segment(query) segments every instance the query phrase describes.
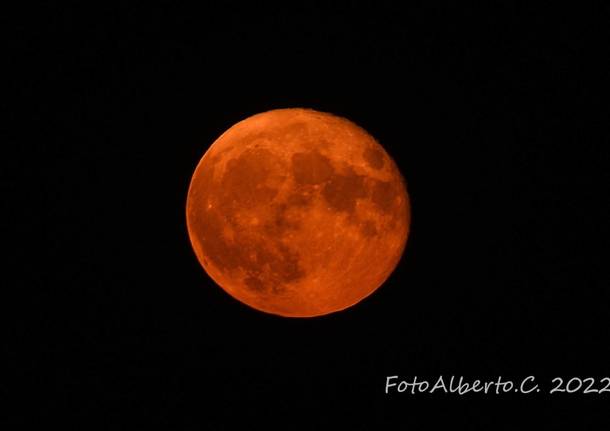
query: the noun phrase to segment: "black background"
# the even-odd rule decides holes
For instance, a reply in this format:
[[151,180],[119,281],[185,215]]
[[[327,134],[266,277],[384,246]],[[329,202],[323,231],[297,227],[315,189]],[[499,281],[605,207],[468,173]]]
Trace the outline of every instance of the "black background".
[[[235,429],[239,421],[249,427],[327,429],[337,422],[347,429],[394,429],[396,424],[418,428],[441,422],[456,429],[525,429],[537,415],[544,429],[564,429],[573,419],[580,429],[602,429],[610,395],[549,394],[551,377],[608,377],[608,169],[609,107],[602,83],[608,76],[606,29],[610,23],[607,5],[562,9],[556,4],[523,7],[509,2],[488,2],[487,7],[417,1],[394,7],[346,2],[274,6],[233,4],[194,7],[171,3],[99,8],[79,4],[33,8],[9,24],[11,49],[7,63],[19,68],[7,87],[19,97],[7,118],[14,123],[24,113],[27,119],[9,142],[16,151],[3,161],[10,175],[3,185],[25,199],[27,205],[6,208],[8,230],[22,238],[7,256],[6,265],[25,264],[10,285],[27,295],[26,309],[8,328],[16,344],[4,353],[16,361],[10,371],[20,379],[29,413],[8,415],[18,423],[55,418],[80,424],[79,428],[196,430]],[[230,298],[207,277],[192,252],[185,225],[185,196],[193,170],[208,146],[233,123],[264,110],[302,106],[345,116],[371,132],[395,159],[407,182],[412,204],[411,232],[403,259],[387,283],[369,298],[346,311],[314,319],[286,319],[257,312]],[[544,392],[528,395],[384,395],[387,375],[428,378],[463,374],[468,380],[536,376]]]

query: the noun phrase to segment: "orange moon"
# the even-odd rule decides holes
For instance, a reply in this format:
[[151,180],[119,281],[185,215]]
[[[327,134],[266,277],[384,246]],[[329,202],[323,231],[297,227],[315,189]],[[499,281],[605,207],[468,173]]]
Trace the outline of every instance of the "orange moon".
[[211,145],[200,161],[193,175],[188,192],[186,211],[188,233],[197,258],[209,276],[231,296],[257,310],[287,317],[314,317],[340,311],[357,303],[380,287],[395,268],[404,250],[410,226],[410,204],[405,183],[395,163],[378,142],[364,130],[345,118],[312,110],[295,108],[274,110],[254,115],[233,125]]

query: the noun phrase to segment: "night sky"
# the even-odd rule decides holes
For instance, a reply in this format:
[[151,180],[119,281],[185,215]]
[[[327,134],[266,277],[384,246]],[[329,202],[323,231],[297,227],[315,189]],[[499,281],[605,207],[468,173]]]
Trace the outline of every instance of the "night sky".
[[[4,388],[14,401],[28,405],[28,414],[8,413],[9,423],[75,423],[75,428],[195,430],[282,428],[375,430],[451,426],[455,429],[517,430],[539,420],[540,429],[562,429],[572,421],[580,429],[604,429],[610,394],[549,394],[552,378],[592,377],[598,380],[610,375],[608,315],[610,308],[608,266],[609,100],[601,85],[608,74],[608,5],[563,9],[557,5],[521,7],[506,1],[473,8],[459,3],[411,2],[393,7],[353,2],[321,2],[275,7],[235,2],[220,7],[146,3],[100,8],[69,2],[64,5],[35,6],[8,24],[11,47],[4,60],[17,72],[7,85],[17,98],[8,119],[20,129],[6,141],[16,150],[2,159],[8,175],[3,184],[26,202],[7,211],[6,229],[20,238],[4,262],[19,273],[5,283],[26,294],[25,308],[11,322],[5,356],[14,361],[9,369],[25,393],[21,398]],[[376,293],[346,311],[314,319],[287,319],[255,311],[230,297],[207,277],[192,251],[186,228],[185,203],[192,172],[209,145],[232,124],[263,110],[302,106],[347,117],[373,134],[395,160],[406,180],[412,207],[411,234],[399,267]],[[471,379],[521,379],[533,374],[544,389],[540,394],[384,394],[388,375],[427,378],[456,375]]]

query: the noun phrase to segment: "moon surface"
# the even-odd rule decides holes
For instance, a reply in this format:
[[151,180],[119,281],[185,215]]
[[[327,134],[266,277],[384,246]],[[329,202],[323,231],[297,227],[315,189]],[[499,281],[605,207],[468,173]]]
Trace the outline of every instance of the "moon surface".
[[410,205],[405,183],[395,163],[378,142],[364,130],[345,118],[308,109],[295,108],[274,110],[254,115],[237,123],[220,136],[204,154],[193,175],[188,192],[186,213],[189,236],[197,258],[209,276],[231,296],[260,311],[288,317],[312,317],[340,311],[357,303],[381,286],[399,262],[409,233]]

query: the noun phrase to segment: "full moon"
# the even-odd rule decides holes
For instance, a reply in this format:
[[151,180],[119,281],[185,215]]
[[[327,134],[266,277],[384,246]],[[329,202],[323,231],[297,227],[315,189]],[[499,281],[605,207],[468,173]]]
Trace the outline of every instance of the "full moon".
[[296,108],[274,110],[254,115],[233,125],[210,146],[195,169],[188,192],[186,210],[188,232],[195,254],[206,272],[219,286],[236,299],[260,311],[288,317],[313,317],[344,310],[370,295],[386,281],[401,258],[409,232],[410,204],[405,183],[395,163],[378,142],[363,129],[345,118],[313,110]]

